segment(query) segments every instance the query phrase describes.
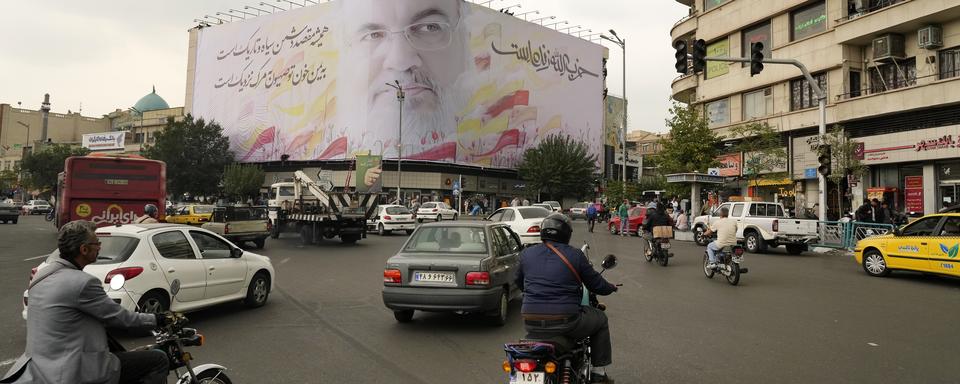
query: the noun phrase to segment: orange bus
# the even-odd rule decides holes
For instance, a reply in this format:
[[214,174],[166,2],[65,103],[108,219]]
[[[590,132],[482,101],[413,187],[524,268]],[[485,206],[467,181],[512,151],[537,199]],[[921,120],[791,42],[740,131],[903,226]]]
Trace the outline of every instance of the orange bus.
[[165,162],[147,159],[133,155],[116,155],[94,154],[92,155],[66,158],[64,171],[60,173],[58,179],[56,209],[56,224],[58,229],[67,222],[81,219],[91,221],[98,226],[133,223],[138,217],[144,214],[144,205],[153,203],[162,213],[166,203],[166,183]]

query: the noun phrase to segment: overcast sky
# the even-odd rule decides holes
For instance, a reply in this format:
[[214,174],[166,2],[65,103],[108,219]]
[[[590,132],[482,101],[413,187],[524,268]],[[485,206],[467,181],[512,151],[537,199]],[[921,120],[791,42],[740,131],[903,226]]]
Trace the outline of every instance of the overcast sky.
[[[0,16],[0,36],[4,37],[3,52],[0,57],[0,102],[37,110],[45,93],[50,93],[53,112],[79,111],[88,116],[99,116],[117,109],[129,108],[155,85],[158,93],[172,106],[183,106],[186,77],[188,29],[196,24],[192,19],[250,5],[258,7],[259,0],[167,0],[163,1],[117,0],[80,1],[72,0],[36,0],[32,1],[5,1]],[[627,94],[629,105],[629,130],[664,131],[669,101],[671,80],[676,77],[669,34],[672,25],[687,13],[686,7],[672,0],[494,0],[490,7],[499,8],[519,3],[523,6],[516,13],[539,9],[540,15],[527,15],[533,18],[555,14],[555,21],[570,20],[568,26],[582,25],[597,32],[613,29],[627,41]],[[622,86],[622,58],[619,46],[603,42],[611,50],[607,82],[610,93],[620,95]]]

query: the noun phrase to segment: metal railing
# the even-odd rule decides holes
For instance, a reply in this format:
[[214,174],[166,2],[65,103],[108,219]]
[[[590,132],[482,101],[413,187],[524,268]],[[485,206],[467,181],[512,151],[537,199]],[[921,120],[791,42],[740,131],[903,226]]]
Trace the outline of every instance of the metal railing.
[[870,3],[874,3],[873,4],[857,9],[848,9],[848,14],[847,18],[848,20],[856,18],[896,4],[903,2],[908,0],[876,0],[870,1],[864,0],[864,2]]
[[810,245],[814,247],[821,247],[852,250],[856,245],[858,241],[874,236],[884,235],[893,231],[895,227],[891,224],[875,223],[869,223],[850,221],[846,222],[834,221],[820,221],[818,224],[818,231],[819,239]]

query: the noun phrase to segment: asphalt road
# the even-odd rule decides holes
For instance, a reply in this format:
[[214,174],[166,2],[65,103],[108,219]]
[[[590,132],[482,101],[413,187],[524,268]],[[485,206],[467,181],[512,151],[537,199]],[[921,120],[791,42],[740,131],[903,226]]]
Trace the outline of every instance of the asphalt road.
[[[586,233],[583,221],[578,221],[574,238],[577,246],[589,240],[595,260],[610,252],[620,257],[620,266],[604,274],[609,280],[625,284],[618,293],[603,299],[607,304],[614,344],[614,365],[607,371],[621,383],[874,383],[960,383],[955,357],[960,340],[956,321],[960,316],[960,280],[909,273],[895,273],[889,278],[869,278],[849,256],[808,253],[789,257],[782,249],[761,255],[746,255],[744,264],[750,271],[735,288],[720,277],[708,281],[701,271],[702,248],[689,243],[674,242],[675,257],[666,268],[643,261],[641,239],[615,237],[606,232]],[[350,247],[334,241],[304,248],[293,234],[269,241],[262,253],[271,257],[279,275],[267,306],[251,310],[234,303],[190,314],[193,325],[206,335],[207,345],[191,349],[198,362],[215,362],[226,366],[234,383],[506,383],[500,367],[503,357],[502,344],[523,337],[518,302],[512,303],[509,325],[499,328],[486,325],[481,317],[417,312],[414,323],[397,324],[380,299],[383,264],[407,236],[371,236]],[[40,260],[24,260],[48,252],[55,247],[55,230],[39,216],[22,218],[19,225],[0,225],[0,307],[9,309],[0,313],[0,372],[23,351],[25,328],[20,316],[21,298],[30,270]],[[144,344],[150,340],[127,338],[126,345]]]

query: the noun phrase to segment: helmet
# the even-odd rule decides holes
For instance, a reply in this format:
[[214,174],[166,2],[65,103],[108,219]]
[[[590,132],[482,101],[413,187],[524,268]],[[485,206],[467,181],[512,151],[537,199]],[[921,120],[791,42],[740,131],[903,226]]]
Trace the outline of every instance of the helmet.
[[146,215],[153,217],[156,217],[158,213],[158,209],[155,205],[151,204],[146,204],[144,207],[144,211]]
[[572,234],[572,226],[571,221],[566,215],[559,213],[553,213],[544,218],[541,224],[540,236],[541,240],[549,240],[566,244],[568,244]]

